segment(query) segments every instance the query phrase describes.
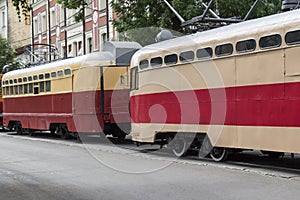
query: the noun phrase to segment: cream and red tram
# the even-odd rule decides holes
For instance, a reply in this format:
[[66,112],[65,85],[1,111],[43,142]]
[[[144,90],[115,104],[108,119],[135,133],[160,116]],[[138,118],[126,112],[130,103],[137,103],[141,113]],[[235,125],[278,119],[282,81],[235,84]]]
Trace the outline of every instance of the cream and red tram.
[[15,129],[20,135],[25,128],[31,133],[36,130],[49,130],[60,135],[64,138],[71,134],[76,134],[80,132],[87,133],[95,133],[103,131],[108,134],[123,138],[126,132],[130,131],[130,118],[128,110],[129,90],[129,66],[131,58],[134,53],[141,46],[137,43],[107,42],[102,52],[97,52],[73,58],[66,59],[19,70],[9,72],[4,75],[2,81],[4,110],[3,108],[4,125]]
[[131,64],[131,78],[130,109],[132,120],[132,140],[141,143],[152,143],[162,141],[171,141],[176,136],[178,140],[170,147],[176,155],[182,155],[188,146],[184,140],[195,134],[191,145],[199,149],[212,145],[211,156],[216,160],[222,160],[226,158],[228,150],[236,150],[251,149],[260,150],[270,155],[277,156],[285,152],[300,153],[300,26],[300,10],[295,10],[245,22],[168,40],[145,47],[140,50],[133,56]]

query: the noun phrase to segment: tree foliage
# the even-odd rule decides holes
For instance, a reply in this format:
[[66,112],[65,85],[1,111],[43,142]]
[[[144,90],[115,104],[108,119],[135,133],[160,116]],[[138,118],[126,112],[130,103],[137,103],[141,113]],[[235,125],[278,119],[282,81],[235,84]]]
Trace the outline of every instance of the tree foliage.
[[75,13],[74,17],[77,22],[83,19],[84,15],[84,7],[87,5],[86,0],[56,0],[56,2],[62,5],[63,5],[63,7],[70,9],[77,9],[79,10]]
[[23,15],[25,20],[29,17],[30,7],[30,2],[27,1],[29,0],[12,0],[12,3],[13,5],[16,9],[19,20],[20,22],[21,20],[21,16]]
[[16,66],[16,64],[14,60],[15,59],[15,55],[14,51],[9,44],[7,40],[1,37],[1,34],[0,36],[0,72],[2,72],[3,67],[6,65],[13,65],[13,68],[17,67]]
[[[139,38],[139,31],[134,33],[133,29],[141,30],[142,27],[158,27],[178,31],[183,33],[187,33],[187,28],[181,27],[181,23],[175,15],[164,2],[163,0],[113,0],[111,5],[119,17],[112,21],[118,32],[119,32],[133,40],[138,41],[142,44],[146,44],[150,41],[144,41],[148,38]],[[222,18],[228,18],[232,17],[239,18],[244,18],[255,1],[256,0],[215,0],[211,8]],[[168,1],[185,20],[188,20],[200,15],[204,12],[205,8],[202,4],[203,1],[207,6],[211,0],[169,0]],[[276,13],[280,11],[281,1],[277,0],[261,0],[252,14],[250,18],[256,18]],[[209,12],[208,17],[213,17]],[[153,32],[149,31],[149,34],[154,34]]]

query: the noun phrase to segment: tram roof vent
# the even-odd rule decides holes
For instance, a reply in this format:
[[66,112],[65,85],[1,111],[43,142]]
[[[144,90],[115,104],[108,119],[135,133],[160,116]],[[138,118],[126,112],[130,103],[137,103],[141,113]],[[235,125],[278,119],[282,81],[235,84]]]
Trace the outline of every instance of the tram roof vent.
[[103,50],[104,51],[110,52],[113,56],[116,62],[116,65],[119,66],[129,66],[131,61],[131,59],[134,53],[142,47],[141,45],[135,42],[113,42],[109,41],[111,42],[105,42]]
[[283,11],[287,11],[295,9],[298,9],[300,5],[300,0],[282,0],[282,5],[281,10]]

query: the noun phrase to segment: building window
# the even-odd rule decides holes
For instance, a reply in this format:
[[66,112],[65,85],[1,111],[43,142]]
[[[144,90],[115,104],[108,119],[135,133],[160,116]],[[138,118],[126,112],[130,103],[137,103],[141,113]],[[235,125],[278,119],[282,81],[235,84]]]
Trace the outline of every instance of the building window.
[[6,27],[6,15],[4,11],[2,13],[2,27]]
[[51,13],[51,25],[49,26],[54,27],[56,24],[56,15],[55,10],[52,10]]
[[91,53],[92,51],[92,38],[88,38],[87,42],[88,40],[87,44],[88,42],[88,53]]
[[47,24],[46,15],[43,15],[42,18],[42,32],[46,32],[47,28]]

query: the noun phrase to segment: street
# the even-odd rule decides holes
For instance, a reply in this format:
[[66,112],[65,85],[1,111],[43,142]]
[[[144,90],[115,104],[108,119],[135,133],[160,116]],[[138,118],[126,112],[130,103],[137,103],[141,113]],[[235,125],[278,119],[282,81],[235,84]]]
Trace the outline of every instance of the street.
[[209,161],[196,159],[176,159],[165,156],[158,156],[129,150],[125,150],[113,145],[104,144],[91,147],[86,144],[81,144],[75,141],[62,141],[58,139],[42,139],[38,137],[18,136],[0,133],[0,159],[0,199],[6,200],[43,199],[104,199],[183,199],[284,199],[298,199],[300,194],[299,188],[300,184],[300,175],[296,172],[274,172],[270,170],[236,166],[224,163],[213,163]]

